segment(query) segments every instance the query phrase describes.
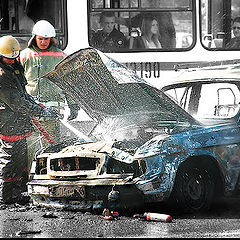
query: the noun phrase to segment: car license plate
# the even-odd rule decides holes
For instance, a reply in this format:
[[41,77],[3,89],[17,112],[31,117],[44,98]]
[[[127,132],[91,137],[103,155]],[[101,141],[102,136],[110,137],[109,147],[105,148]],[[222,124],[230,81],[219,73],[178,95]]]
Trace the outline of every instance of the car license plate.
[[49,188],[50,196],[53,197],[76,197],[85,198],[85,187],[83,186],[54,186],[56,187],[51,187]]

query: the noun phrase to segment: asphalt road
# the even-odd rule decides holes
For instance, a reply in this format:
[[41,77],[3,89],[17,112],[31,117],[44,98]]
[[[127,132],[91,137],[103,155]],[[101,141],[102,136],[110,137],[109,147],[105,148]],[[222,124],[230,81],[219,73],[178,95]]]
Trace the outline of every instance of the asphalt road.
[[99,214],[95,214],[88,212],[77,212],[47,209],[48,208],[40,208],[33,205],[22,206],[18,205],[0,206],[0,237],[3,238],[113,238],[141,238],[215,238],[240,237],[240,208],[239,199],[234,198],[221,201],[213,206],[211,210],[204,214],[175,215],[171,210],[165,208],[155,209],[151,211],[168,214],[171,212],[173,219],[171,223],[148,221],[136,218],[129,212],[129,214],[122,214],[113,220],[106,220]]

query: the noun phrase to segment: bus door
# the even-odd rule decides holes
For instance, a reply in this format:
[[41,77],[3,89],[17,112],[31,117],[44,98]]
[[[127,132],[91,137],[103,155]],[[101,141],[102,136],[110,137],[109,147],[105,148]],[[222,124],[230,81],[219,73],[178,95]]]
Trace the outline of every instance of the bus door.
[[[218,51],[227,50],[235,51],[240,49],[240,43],[237,45],[232,46],[234,47],[229,47],[228,45],[231,39],[235,37],[233,31],[233,20],[240,16],[240,1],[236,0],[230,0],[228,1],[224,0],[200,0],[201,7],[201,11],[200,15],[201,19],[201,34],[203,42],[203,46],[209,50],[220,50]],[[240,17],[239,19],[239,26],[240,24]]]

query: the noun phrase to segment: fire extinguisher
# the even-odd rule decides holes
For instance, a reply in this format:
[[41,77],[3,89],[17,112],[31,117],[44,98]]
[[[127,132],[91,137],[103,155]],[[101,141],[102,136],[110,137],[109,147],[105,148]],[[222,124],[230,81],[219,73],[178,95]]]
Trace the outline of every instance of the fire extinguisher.
[[147,221],[151,221],[168,222],[168,223],[172,222],[172,217],[169,215],[165,214],[155,213],[146,212],[143,214],[135,214],[133,217],[137,218],[141,218],[147,220]]

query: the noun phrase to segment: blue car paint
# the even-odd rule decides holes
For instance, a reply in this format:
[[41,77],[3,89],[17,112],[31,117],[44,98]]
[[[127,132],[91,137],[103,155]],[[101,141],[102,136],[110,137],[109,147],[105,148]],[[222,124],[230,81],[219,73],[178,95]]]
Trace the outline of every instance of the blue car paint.
[[[149,154],[151,146],[155,150],[153,156],[144,158],[144,154],[135,153],[139,158],[141,154],[142,156],[141,160],[146,162],[147,169],[144,175],[144,180],[142,180],[137,183],[137,187],[145,193],[143,194],[153,195],[157,194],[159,199],[159,193],[162,193],[161,197],[163,200],[168,198],[173,188],[175,179],[179,166],[188,159],[195,156],[209,156],[216,161],[225,183],[224,189],[226,193],[234,191],[237,182],[240,169],[240,134],[239,125],[234,122],[226,124],[219,124],[215,126],[207,127],[204,126],[196,129],[171,135],[161,140],[160,148],[154,147],[155,143],[159,141],[150,140],[151,144],[146,144],[147,148],[141,148],[139,152],[146,152]],[[233,164],[232,160],[233,156],[235,157],[235,161]],[[236,156],[232,153],[235,152]]]

